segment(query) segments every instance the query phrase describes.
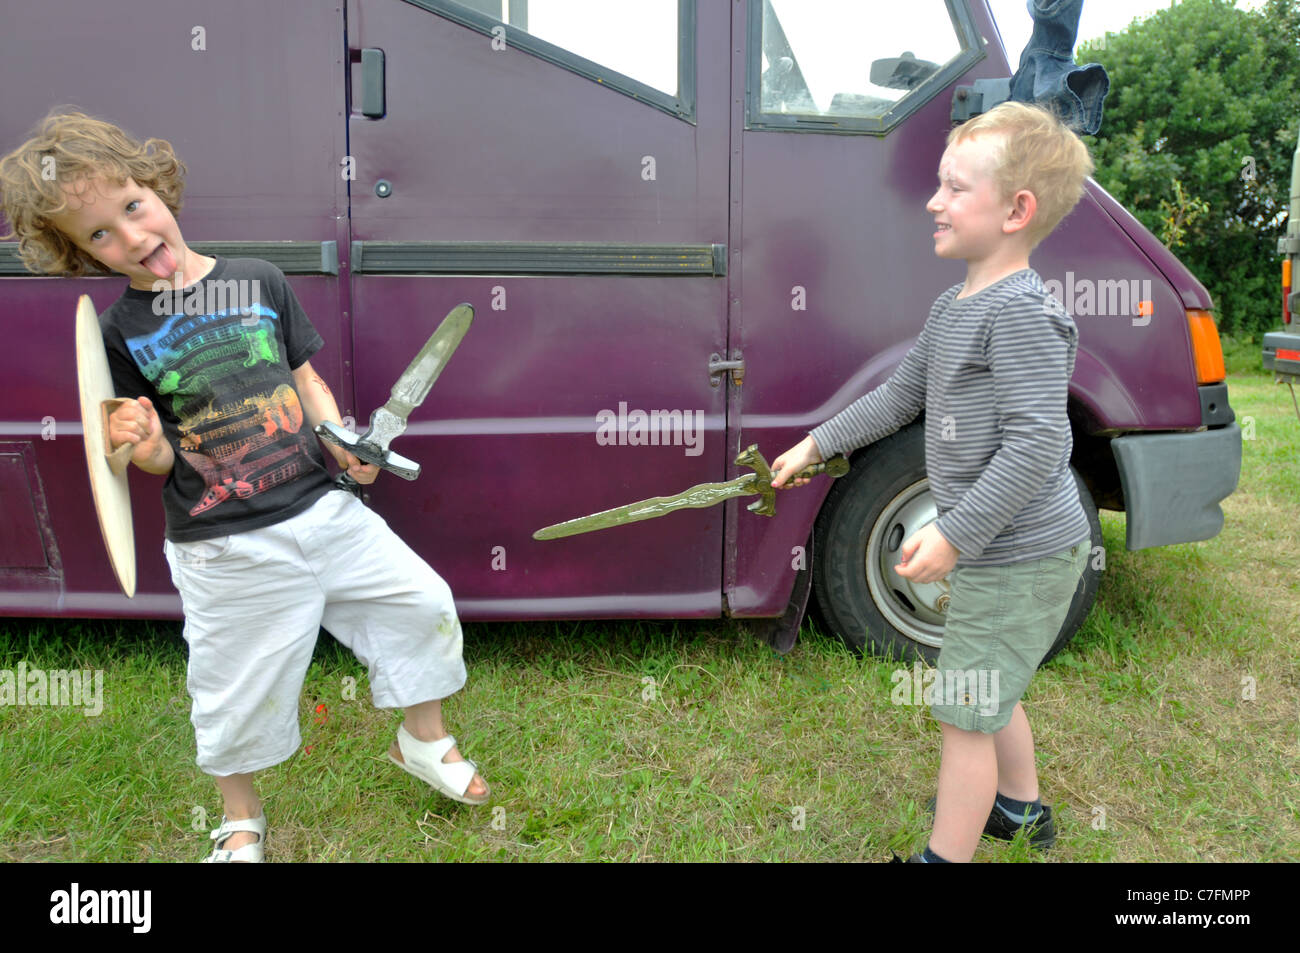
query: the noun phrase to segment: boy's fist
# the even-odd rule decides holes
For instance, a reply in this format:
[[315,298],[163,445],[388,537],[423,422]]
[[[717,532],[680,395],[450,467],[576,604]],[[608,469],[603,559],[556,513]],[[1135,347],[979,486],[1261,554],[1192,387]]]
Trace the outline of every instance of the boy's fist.
[[[823,459],[813,437],[809,435],[801,442],[788,450],[773,461],[770,468],[773,473],[772,487],[778,489],[789,488],[784,485],[791,477],[813,464],[820,463]],[[790,486],[801,486],[810,482],[806,477],[794,481]]]
[[131,460],[139,465],[147,463],[155,457],[163,440],[163,432],[160,419],[150,399],[144,395],[135,400],[126,399],[108,416],[108,436],[113,450],[125,443],[134,444]]
[[952,571],[960,554],[937,528],[932,521],[905,541],[901,550],[901,562],[896,568],[898,574],[917,583],[930,583],[945,577]]
[[374,482],[380,470],[377,465],[364,463],[352,453],[341,448],[331,446],[337,463],[352,479],[361,484],[370,484]]

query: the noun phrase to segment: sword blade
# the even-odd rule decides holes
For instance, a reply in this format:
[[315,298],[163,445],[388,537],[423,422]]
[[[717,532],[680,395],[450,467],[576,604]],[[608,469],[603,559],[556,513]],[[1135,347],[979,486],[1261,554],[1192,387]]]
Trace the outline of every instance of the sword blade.
[[372,413],[369,429],[360,439],[373,454],[387,455],[390,442],[405,431],[409,415],[413,409],[421,404],[456,350],[471,324],[474,314],[472,306],[462,303],[449,312],[393,386],[389,400]]
[[454,353],[470,326],[474,315],[473,308],[466,303],[453,308],[444,319],[394,385],[385,407],[404,421],[412,409],[420,405]]
[[617,507],[543,528],[533,534],[533,539],[548,540],[604,529],[653,518],[684,508],[706,508],[731,498],[757,494],[757,474],[750,473],[727,482],[698,484],[675,495],[656,497]]

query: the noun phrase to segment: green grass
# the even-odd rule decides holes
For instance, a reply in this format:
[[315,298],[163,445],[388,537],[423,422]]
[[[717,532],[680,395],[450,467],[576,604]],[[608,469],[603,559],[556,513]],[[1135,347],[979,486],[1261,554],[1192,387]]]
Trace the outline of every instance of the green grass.
[[[856,657],[807,626],[794,652],[781,658],[729,621],[693,623],[550,623],[466,626],[467,689],[447,704],[448,725],[494,789],[490,807],[471,808],[438,797],[384,758],[400,715],[371,708],[364,668],[332,639],[321,638],[300,702],[304,751],[258,777],[270,824],[269,860],[878,860],[923,847],[930,823],[924,805],[934,791],[941,734],[926,709],[890,704],[892,663]],[[1300,860],[1300,798],[1293,778],[1300,745],[1300,580],[1295,501],[1300,429],[1287,392],[1258,370],[1258,345],[1228,342],[1231,399],[1239,419],[1254,418],[1239,490],[1225,502],[1226,528],[1211,542],[1126,553],[1122,515],[1102,515],[1108,562],[1096,608],[1072,644],[1034,679],[1025,701],[1035,733],[1043,797],[1057,807],[1058,847],[1043,859],[1020,844],[984,843],[975,859],[1013,861]],[[105,669],[105,708],[99,717],[54,707],[0,707],[0,860],[198,860],[221,811],[215,785],[194,767],[180,624],[7,620],[0,624],[0,667]],[[356,700],[342,697],[347,677],[357,679]]]

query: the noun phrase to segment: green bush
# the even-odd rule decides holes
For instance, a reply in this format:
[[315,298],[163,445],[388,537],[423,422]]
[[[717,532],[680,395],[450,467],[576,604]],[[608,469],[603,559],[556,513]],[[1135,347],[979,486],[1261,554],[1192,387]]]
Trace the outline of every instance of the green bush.
[[1220,329],[1248,335],[1280,324],[1280,262],[1276,254],[1277,238],[1285,234],[1292,162],[1300,120],[1300,4],[1295,0],[1272,0],[1258,12],[1236,9],[1235,0],[1187,0],[1132,24],[1124,31],[1079,45],[1078,62],[1100,62],[1112,80],[1099,136],[1086,138],[1097,165],[1095,178],[1182,259],[1213,295]]

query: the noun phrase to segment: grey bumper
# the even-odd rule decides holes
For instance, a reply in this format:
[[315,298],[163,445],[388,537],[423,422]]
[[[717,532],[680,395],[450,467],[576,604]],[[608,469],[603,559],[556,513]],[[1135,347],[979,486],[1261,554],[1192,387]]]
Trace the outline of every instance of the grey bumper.
[[[1300,377],[1300,361],[1294,358],[1295,352],[1300,352],[1300,334],[1287,332],[1269,332],[1264,335],[1262,355],[1264,369],[1274,371],[1279,381],[1291,377]],[[1279,350],[1283,355],[1282,359],[1277,357]]]
[[1125,503],[1128,550],[1211,539],[1220,531],[1225,520],[1219,502],[1235,490],[1240,472],[1242,452],[1242,432],[1235,422],[1224,427],[1191,433],[1138,434],[1113,438],[1111,444],[1118,467]]

